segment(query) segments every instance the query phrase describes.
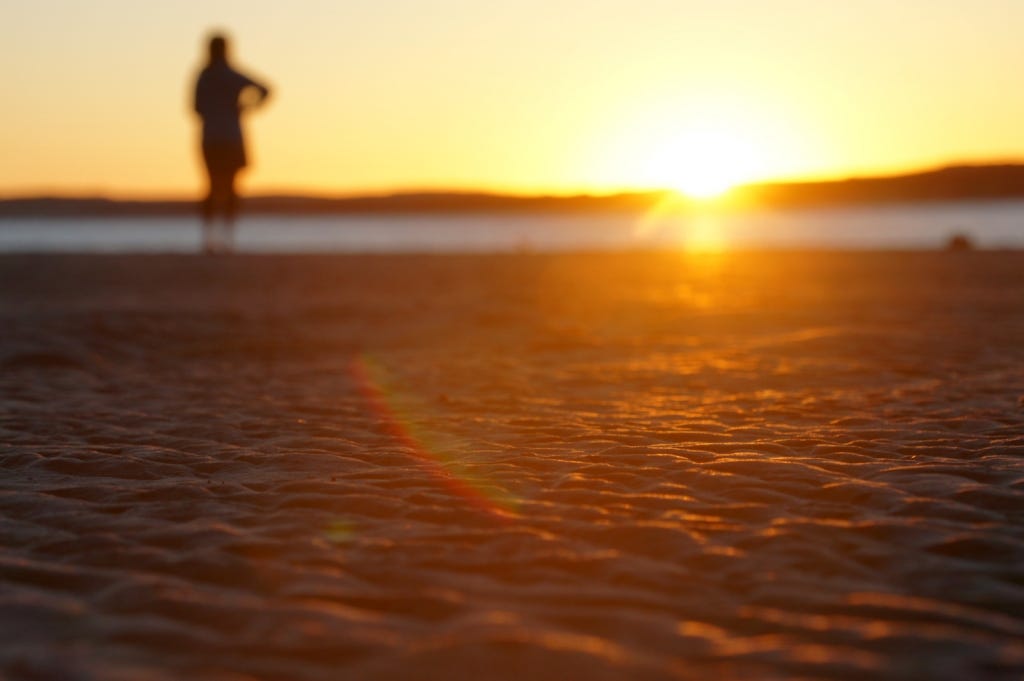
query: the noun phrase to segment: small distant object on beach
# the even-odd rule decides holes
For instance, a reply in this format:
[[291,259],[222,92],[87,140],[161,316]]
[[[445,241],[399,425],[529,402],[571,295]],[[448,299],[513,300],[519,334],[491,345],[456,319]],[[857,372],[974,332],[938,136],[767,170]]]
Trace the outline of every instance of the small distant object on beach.
[[955,233],[947,240],[946,247],[946,251],[957,252],[970,251],[975,249],[975,245],[969,235],[962,233]]

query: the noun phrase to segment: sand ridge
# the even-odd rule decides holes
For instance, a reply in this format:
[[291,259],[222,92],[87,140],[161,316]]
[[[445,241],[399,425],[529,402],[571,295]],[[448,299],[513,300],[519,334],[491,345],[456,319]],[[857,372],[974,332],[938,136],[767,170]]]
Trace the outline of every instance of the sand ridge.
[[0,449],[0,669],[12,678],[598,678],[1018,678],[1024,666],[1024,255],[1013,253],[785,253],[698,255],[636,253],[490,256],[0,257]]

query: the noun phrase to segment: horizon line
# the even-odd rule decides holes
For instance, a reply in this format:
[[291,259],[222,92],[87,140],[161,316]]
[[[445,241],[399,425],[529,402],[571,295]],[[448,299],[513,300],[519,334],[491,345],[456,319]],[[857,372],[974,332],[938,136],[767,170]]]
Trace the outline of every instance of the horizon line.
[[[243,199],[304,199],[342,201],[346,200],[444,196],[488,197],[516,199],[552,199],[633,197],[672,194],[685,198],[698,200],[673,187],[658,187],[626,186],[610,189],[540,189],[532,191],[491,187],[453,186],[420,187],[411,185],[404,187],[336,190],[289,188],[270,188],[244,193]],[[1004,168],[1024,166],[1024,157],[982,161],[958,161],[917,167],[908,170],[871,173],[859,173],[803,178],[769,178],[739,183],[729,189],[725,195],[746,189],[788,187],[808,185],[837,184],[845,182],[895,179],[922,175],[960,168]],[[53,200],[105,201],[120,203],[182,203],[195,201],[196,193],[138,194],[105,190],[67,191],[56,189],[42,189],[8,194],[0,188],[0,201]]]

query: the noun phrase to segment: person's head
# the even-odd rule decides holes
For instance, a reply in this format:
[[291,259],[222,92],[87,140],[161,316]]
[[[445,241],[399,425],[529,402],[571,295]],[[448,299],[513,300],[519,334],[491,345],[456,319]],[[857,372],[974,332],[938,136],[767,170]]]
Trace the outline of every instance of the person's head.
[[209,64],[223,63],[227,61],[227,53],[228,49],[227,38],[222,34],[217,33],[210,38],[209,45]]

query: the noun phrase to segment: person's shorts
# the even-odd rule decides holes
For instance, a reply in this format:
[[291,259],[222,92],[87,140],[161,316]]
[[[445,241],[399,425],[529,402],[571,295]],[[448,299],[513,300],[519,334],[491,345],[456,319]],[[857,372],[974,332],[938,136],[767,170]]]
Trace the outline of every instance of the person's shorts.
[[247,165],[247,160],[243,144],[231,142],[203,142],[202,147],[203,158],[207,169],[210,174],[217,174],[234,173]]

